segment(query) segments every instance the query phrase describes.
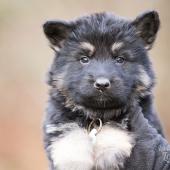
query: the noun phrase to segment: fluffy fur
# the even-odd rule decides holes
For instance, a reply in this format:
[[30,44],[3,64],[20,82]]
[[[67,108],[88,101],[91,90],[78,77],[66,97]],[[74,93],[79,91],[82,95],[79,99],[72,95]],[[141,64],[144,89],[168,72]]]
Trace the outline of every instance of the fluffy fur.
[[[68,124],[70,125],[66,125],[70,128],[73,126],[73,128],[70,132],[66,133],[63,137],[58,139],[56,138],[49,147],[51,147],[48,149],[52,152],[50,154],[53,161],[53,164],[56,169],[63,170],[78,170],[82,169],[83,170],[87,170],[92,169],[94,164],[93,159],[93,150],[92,145],[90,141],[89,137],[87,133],[88,132],[83,129],[81,129],[76,125],[74,125]],[[63,127],[63,131],[66,128],[68,127]]]
[[[55,57],[48,75],[48,83],[50,86],[49,99],[46,117],[44,123],[44,141],[50,164],[50,169],[53,170],[79,169],[90,170],[95,168],[101,170],[115,170],[123,168],[127,158],[131,156],[132,149],[135,144],[135,134],[131,132],[129,116],[134,105],[137,101],[142,108],[143,113],[154,126],[162,133],[162,130],[152,105],[152,90],[154,83],[154,75],[147,51],[153,45],[159,26],[159,19],[158,14],[154,11],[150,11],[138,17],[132,21],[123,19],[109,13],[99,13],[79,18],[76,20],[68,22],[62,21],[49,21],[44,24],[44,32],[50,43],[50,45],[55,52]],[[96,142],[93,146],[87,133],[87,128],[92,120],[98,119],[102,119],[103,127],[96,137]],[[107,87],[104,81],[98,81],[99,85],[95,85],[96,81],[102,78],[111,84]]]
[[117,170],[120,166],[122,168],[126,159],[126,158],[130,157],[131,152],[135,142],[134,143],[134,139],[135,139],[133,135],[117,127],[113,127],[108,125],[105,125],[97,136],[97,140],[96,144],[94,148],[95,158],[95,165],[96,169],[105,170],[105,169],[109,170],[113,170],[113,169]]

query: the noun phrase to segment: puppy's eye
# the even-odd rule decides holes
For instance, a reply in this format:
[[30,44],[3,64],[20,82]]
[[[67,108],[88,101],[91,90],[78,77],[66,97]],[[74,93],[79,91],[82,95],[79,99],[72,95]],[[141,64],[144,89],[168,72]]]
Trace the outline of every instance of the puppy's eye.
[[89,58],[85,56],[84,56],[80,59],[80,63],[84,64],[88,64],[89,62]]
[[115,58],[115,62],[118,64],[123,64],[125,62],[125,58],[121,56]]

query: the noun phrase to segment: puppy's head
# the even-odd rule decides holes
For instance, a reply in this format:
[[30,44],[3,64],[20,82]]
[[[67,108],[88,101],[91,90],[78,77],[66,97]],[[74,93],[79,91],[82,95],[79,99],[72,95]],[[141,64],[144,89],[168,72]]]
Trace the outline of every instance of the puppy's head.
[[150,90],[154,83],[154,78],[147,52],[151,48],[153,44],[160,25],[158,14],[154,11],[150,11],[139,16],[133,21],[123,19],[108,13],[99,13],[88,16],[82,17],[74,21],[69,22],[57,21],[49,21],[44,24],[44,32],[56,54],[55,58],[52,65],[49,76],[49,84],[54,87],[54,90],[61,91],[70,102],[80,106],[92,109],[119,109],[127,104],[132,95],[144,95],[151,91]]

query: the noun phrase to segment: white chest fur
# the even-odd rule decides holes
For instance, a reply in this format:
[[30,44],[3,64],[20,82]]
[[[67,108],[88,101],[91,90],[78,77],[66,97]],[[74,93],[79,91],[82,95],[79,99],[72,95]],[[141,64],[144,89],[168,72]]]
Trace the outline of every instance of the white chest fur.
[[134,145],[134,136],[128,132],[119,128],[115,127],[115,128],[108,125],[104,125],[106,126],[103,126],[101,131],[97,134],[96,138],[96,142],[94,146],[95,163],[96,169],[109,170],[116,170],[120,168],[118,167],[123,167],[125,159],[126,158],[130,156],[132,149]]
[[116,127],[115,128],[108,125],[104,125],[99,133],[96,135],[95,131],[89,135],[85,129],[78,127],[61,138],[54,141],[50,147],[51,153],[51,157],[56,168],[60,170],[91,170],[92,167],[95,167],[96,170],[117,170],[121,167],[123,167],[125,159],[130,156],[132,149],[134,145],[134,136],[126,131]]

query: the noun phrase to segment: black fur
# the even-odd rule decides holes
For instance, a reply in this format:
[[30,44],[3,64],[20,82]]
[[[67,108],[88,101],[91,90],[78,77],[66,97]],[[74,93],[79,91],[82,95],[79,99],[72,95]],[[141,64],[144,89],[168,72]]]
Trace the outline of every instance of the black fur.
[[[67,132],[73,130],[68,127],[59,131],[57,129],[51,133],[46,133],[46,125],[52,124],[56,126],[72,122],[76,122],[79,127],[86,128],[91,120],[95,118],[99,118],[102,119],[103,123],[111,121],[120,122],[123,127],[122,122],[129,113],[129,109],[134,101],[138,101],[143,110],[143,114],[150,121],[152,125],[156,127],[161,134],[163,134],[159,121],[152,106],[152,91],[155,81],[153,72],[146,48],[149,49],[151,48],[155,39],[160,24],[158,14],[154,11],[150,11],[138,17],[133,21],[123,19],[109,13],[99,13],[79,18],[79,19],[70,22],[56,21],[49,21],[44,24],[44,32],[47,37],[48,38],[53,49],[58,48],[58,51],[55,51],[55,57],[48,75],[48,83],[50,86],[49,102],[46,117],[44,123],[44,136],[46,149],[50,160],[49,147],[54,138],[59,138]],[[110,80],[111,86],[110,88],[102,92],[95,88],[94,87],[94,83],[98,77],[104,77]],[[88,51],[81,48],[81,43],[83,42],[90,43],[95,48],[91,56]],[[123,43],[122,47],[113,52],[111,48],[114,43]],[[79,61],[84,57],[89,57],[89,64],[83,64]],[[54,169],[53,165],[51,163],[51,169]],[[119,63],[120,58],[124,61]]]

